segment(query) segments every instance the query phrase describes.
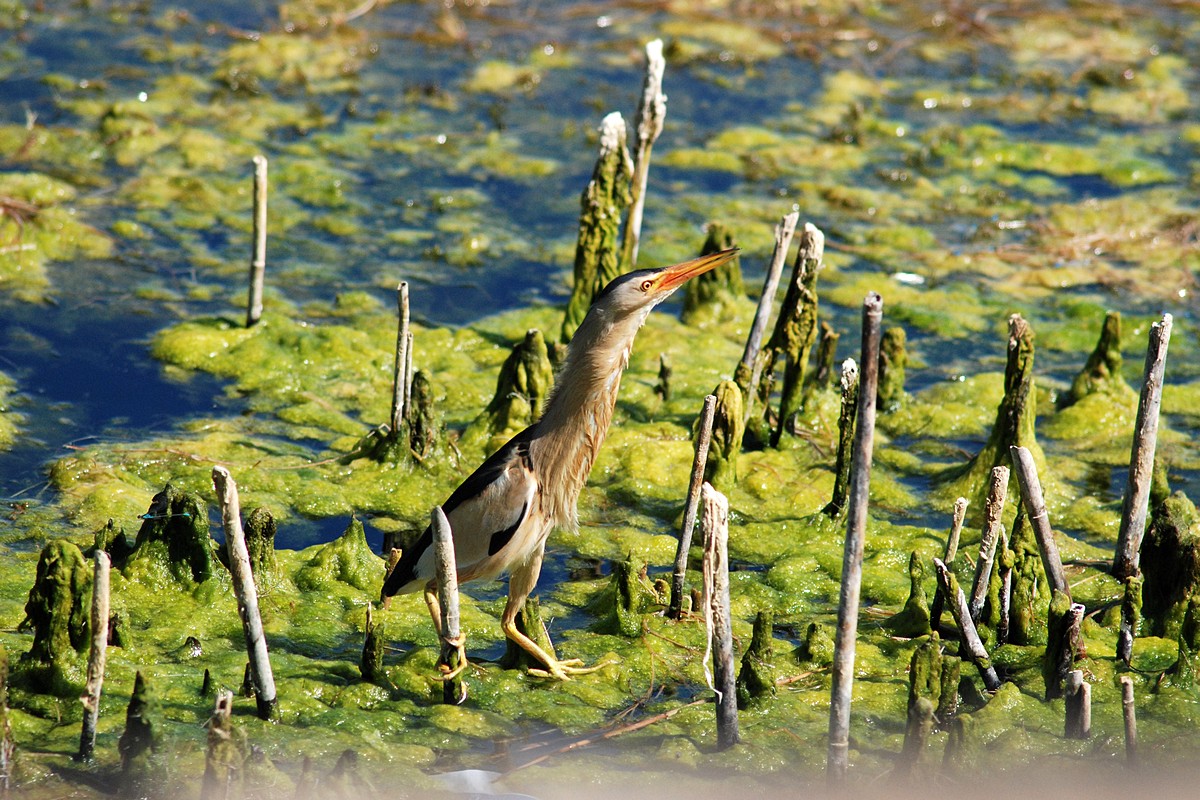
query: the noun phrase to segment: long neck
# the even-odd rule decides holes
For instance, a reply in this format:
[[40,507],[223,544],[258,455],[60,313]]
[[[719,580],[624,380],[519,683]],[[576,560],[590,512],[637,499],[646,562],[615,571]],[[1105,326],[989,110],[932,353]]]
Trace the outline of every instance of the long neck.
[[645,314],[613,324],[589,315],[575,335],[549,401],[539,422],[533,445],[533,460],[538,469],[546,511],[557,526],[572,530],[577,526],[576,502],[606,435],[613,415],[622,373],[627,365],[634,337],[644,320]]

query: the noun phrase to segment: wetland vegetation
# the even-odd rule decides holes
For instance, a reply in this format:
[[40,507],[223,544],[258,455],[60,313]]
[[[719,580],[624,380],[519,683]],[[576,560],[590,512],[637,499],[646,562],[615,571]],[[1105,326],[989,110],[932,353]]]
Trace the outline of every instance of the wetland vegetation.
[[[585,785],[599,793],[692,792],[692,784],[789,790],[821,783],[845,520],[822,513],[834,490],[840,400],[835,380],[811,390],[777,448],[750,434],[721,483],[729,499],[732,617],[739,659],[755,638],[777,690],[744,703],[741,745],[719,753],[702,666],[703,625],[661,615],[692,458],[692,427],[704,396],[735,375],[779,216],[793,209],[826,233],[825,261],[816,281],[820,319],[841,335],[838,360],[858,353],[858,308],[868,290],[884,295],[886,325],[905,332],[905,385],[878,414],[852,724],[851,780],[869,793],[901,770],[914,659],[931,641],[891,622],[923,592],[931,601],[956,496],[971,497],[960,551],[977,554],[983,495],[954,477],[986,446],[1004,396],[1009,316],[1019,312],[1032,331],[1029,421],[1072,600],[1085,606],[1077,664],[1092,687],[1092,738],[1063,737],[1063,699],[1047,699],[1044,580],[1027,598],[1042,624],[990,653],[1006,682],[990,697],[974,667],[962,662],[956,722],[932,731],[912,770],[957,788],[988,775],[1091,772],[1117,785],[1125,774],[1120,676],[1135,680],[1142,764],[1160,775],[1189,771],[1200,714],[1190,657],[1198,642],[1188,599],[1150,594],[1128,667],[1117,655],[1125,586],[1110,574],[1149,324],[1174,314],[1158,447],[1157,546],[1192,558],[1200,490],[1200,384],[1196,315],[1200,124],[1195,123],[1200,7],[1188,2],[1026,4],[775,2],[533,4],[520,2],[44,3],[0,0],[0,306],[0,482],[8,507],[0,526],[0,639],[10,667],[8,719],[17,748],[9,784],[22,796],[95,796],[121,791],[199,796],[216,688],[235,689],[230,750],[244,796],[423,795],[445,789],[436,776],[464,769],[497,770],[506,789],[553,797]],[[464,587],[462,625],[473,661],[464,705],[440,704],[437,641],[422,602],[405,596],[379,609],[384,539],[404,542],[496,442],[480,430],[504,362],[533,328],[553,343],[563,327],[580,206],[606,112],[635,112],[644,43],[665,40],[667,120],[652,163],[638,263],[659,266],[695,255],[714,221],[741,246],[744,289],[682,323],[677,305],[654,313],[635,345],[611,432],[580,501],[581,532],[551,537],[539,606],[562,656],[612,665],[559,685],[501,666],[503,584]],[[274,566],[260,574],[260,602],[279,693],[278,720],[260,721],[241,690],[246,659],[237,605],[215,541],[213,465],[236,477],[244,509],[268,508],[276,524]],[[359,457],[365,435],[389,417],[397,281],[411,284],[415,366],[425,377],[440,438],[418,460]],[[114,554],[111,603],[121,625],[109,651],[94,763],[75,764],[87,643],[81,629],[96,542]],[[251,225],[251,158],[264,152],[272,164],[266,312],[256,327],[242,325]],[[59,657],[37,664],[32,590],[41,560],[70,590]],[[1121,313],[1120,344],[1087,394],[1072,394],[1111,309]],[[644,719],[654,723],[598,745],[560,753],[571,742]],[[185,570],[167,542],[175,534],[195,540]],[[364,667],[369,614],[383,668]],[[959,654],[948,612],[941,645]],[[963,557],[950,565],[964,584],[974,575]],[[1015,529],[1015,489],[1003,517]],[[760,611],[774,623],[751,634]]]

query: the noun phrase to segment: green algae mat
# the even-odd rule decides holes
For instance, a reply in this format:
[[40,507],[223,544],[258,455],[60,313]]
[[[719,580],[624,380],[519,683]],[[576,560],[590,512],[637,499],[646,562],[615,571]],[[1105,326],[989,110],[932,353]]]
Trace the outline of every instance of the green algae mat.
[[[1197,346],[1197,8],[1185,3],[1052,3],[985,8],[909,3],[557,3],[111,3],[101,6],[0,2],[0,294],[0,549],[0,642],[8,658],[6,720],[16,749],[0,766],[16,796],[454,796],[456,779],[541,797],[820,791],[824,784],[831,662],[846,520],[823,513],[836,488],[841,393],[812,350],[801,403],[773,448],[757,413],[715,477],[730,502],[731,615],[742,684],[739,745],[719,751],[699,615],[664,615],[702,398],[735,375],[779,217],[794,208],[827,236],[816,313],[841,340],[825,365],[858,356],[859,309],[868,290],[884,295],[885,326],[903,333],[902,381],[878,416],[851,723],[850,786],[873,795],[922,784],[1001,791],[1084,777],[1113,792],[1128,780],[1121,678],[1133,679],[1141,776],[1188,777],[1200,715],[1192,655],[1199,645],[1196,605],[1200,416]],[[406,546],[460,481],[536,411],[563,324],[583,194],[596,158],[598,120],[614,109],[634,120],[645,42],[665,40],[668,122],[654,150],[638,265],[660,266],[694,256],[714,221],[741,247],[743,278],[700,309],[660,308],[637,337],[612,427],[579,502],[580,531],[552,534],[536,605],[560,656],[606,666],[566,683],[539,680],[509,658],[499,625],[504,583],[463,586],[467,701],[443,705],[436,636],[419,596],[378,603],[388,545]],[[1010,315],[1026,319],[1024,432],[1038,465],[1072,600],[1085,608],[1069,653],[1091,689],[1091,736],[1069,738],[1046,649],[1062,647],[1063,599],[1051,595],[1013,489],[1001,519],[1011,537],[996,558],[1022,590],[1011,636],[985,610],[982,637],[1003,685],[988,693],[946,610],[936,637],[928,624],[957,496],[971,500],[952,572],[969,586],[981,538],[986,470],[971,469],[1006,407]],[[1142,581],[1120,582],[1110,574],[1149,328],[1165,311],[1174,314]],[[221,464],[236,478],[247,520],[271,517],[257,559],[259,601],[279,695],[278,717],[260,721],[249,695],[241,620],[223,555],[211,471]],[[414,301],[413,359],[427,403],[422,448],[379,447],[376,428],[390,416],[398,280],[408,280]],[[93,761],[78,763],[94,547],[113,553],[111,634]],[[252,329],[242,324],[251,224],[250,158],[264,152],[272,164],[266,314]],[[234,693],[229,721],[211,719],[222,689]],[[513,347],[541,341],[539,355],[518,368]],[[935,709],[917,748],[913,708]],[[1135,635],[1128,660],[1118,654],[1130,619]],[[508,371],[519,383],[496,398],[498,376]],[[698,548],[686,584],[700,586]]]

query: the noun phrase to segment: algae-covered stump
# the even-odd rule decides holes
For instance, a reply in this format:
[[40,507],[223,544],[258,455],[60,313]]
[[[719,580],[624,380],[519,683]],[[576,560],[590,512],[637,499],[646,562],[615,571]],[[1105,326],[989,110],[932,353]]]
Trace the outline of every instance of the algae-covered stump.
[[733,380],[725,380],[720,383],[713,392],[716,402],[711,438],[705,469],[705,480],[719,490],[729,490],[737,481],[737,465],[745,430],[742,392]]
[[818,297],[816,291],[816,282],[823,263],[824,247],[824,234],[810,223],[806,223],[800,238],[800,243],[792,274],[776,325],[768,344],[770,351],[764,375],[769,376],[774,372],[776,363],[783,361],[783,376],[777,425],[771,435],[771,446],[779,446],[783,431],[793,423],[792,417],[800,410],[803,382],[808,363],[810,350],[815,340],[818,328]]
[[[735,257],[717,268],[690,281],[685,285],[681,320],[689,325],[727,320],[735,314],[745,293],[740,264],[740,257]],[[699,255],[705,256],[736,247],[736,242],[732,232],[719,222],[713,222],[708,224],[708,233]]]
[[34,691],[62,696],[78,696],[83,680],[81,653],[89,644],[88,607],[87,596],[90,574],[80,548],[68,541],[59,539],[51,542],[44,547],[38,562],[36,578],[25,606],[25,619],[21,626],[32,628],[34,636],[30,650],[21,658],[14,675]]
[[614,111],[602,120],[599,153],[592,177],[581,196],[581,210],[574,264],[574,281],[561,332],[561,342],[569,342],[585,316],[593,300],[603,287],[619,274],[621,256],[618,239],[622,213],[631,201],[630,192],[633,164],[626,146],[627,132],[624,120],[620,113]]
[[118,743],[118,750],[121,755],[123,788],[129,796],[138,797],[153,789],[162,778],[162,764],[157,761],[159,738],[157,718],[158,712],[157,701],[141,670],[135,674],[134,686],[126,712],[126,725]]
[[1026,447],[1030,452],[1036,465],[1045,465],[1045,458],[1035,436],[1036,398],[1033,370],[1035,350],[1033,330],[1019,314],[1013,314],[1008,321],[1007,355],[1004,382],[1004,395],[998,408],[989,438],[980,452],[964,467],[951,473],[957,493],[967,497],[975,507],[983,507],[993,468],[1008,463],[1011,448],[1015,446]]
[[169,483],[153,499],[140,527],[133,549],[123,568],[126,577],[134,580],[145,578],[162,583],[164,578],[189,586],[201,583],[213,577],[218,562],[216,544],[210,537],[207,503],[198,495],[180,490]]

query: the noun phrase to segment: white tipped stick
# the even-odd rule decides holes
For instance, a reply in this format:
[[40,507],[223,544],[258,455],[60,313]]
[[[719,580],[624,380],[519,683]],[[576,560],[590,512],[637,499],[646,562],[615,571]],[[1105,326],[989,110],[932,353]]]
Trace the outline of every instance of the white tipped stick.
[[85,693],[82,699],[84,707],[84,717],[81,735],[79,754],[79,761],[91,761],[94,752],[96,731],[106,660],[110,603],[110,574],[111,560],[107,552],[97,549],[94,554],[95,566],[90,620],[91,634]]
[[673,573],[668,615],[671,619],[678,619],[682,613],[682,599],[687,565],[700,498],[715,414],[716,396],[708,395],[704,400],[697,433],[696,447],[686,502],[684,518],[681,527]]
[[252,327],[260,320],[263,310],[263,295],[265,279],[267,220],[268,174],[268,162],[265,156],[257,155],[253,157],[254,171],[252,242],[253,252],[250,266],[249,290],[246,327]]
[[258,714],[261,719],[270,719],[275,716],[277,709],[276,690],[258,604],[258,599],[240,515],[240,503],[237,487],[228,470],[222,466],[215,466],[211,475],[221,511],[230,569],[248,651],[250,672],[255,691]]
[[1120,580],[1139,574],[1140,543],[1145,530],[1154,460],[1166,358],[1173,320],[1172,315],[1168,313],[1151,326],[1150,336],[1131,452],[1130,464],[1112,572]]
[[878,293],[870,292],[864,302],[863,313],[858,418],[852,457],[847,515],[847,530],[844,551],[832,677],[826,778],[833,786],[845,783],[849,760],[849,728],[860,595],[875,421],[883,300]]
[[662,82],[665,69],[662,39],[656,39],[648,42],[645,49],[647,61],[641,102],[636,120],[637,145],[633,175],[630,188],[631,202],[624,232],[623,247],[623,267],[627,272],[636,266],[652,146],[662,131],[665,119],[667,97],[662,91]]

